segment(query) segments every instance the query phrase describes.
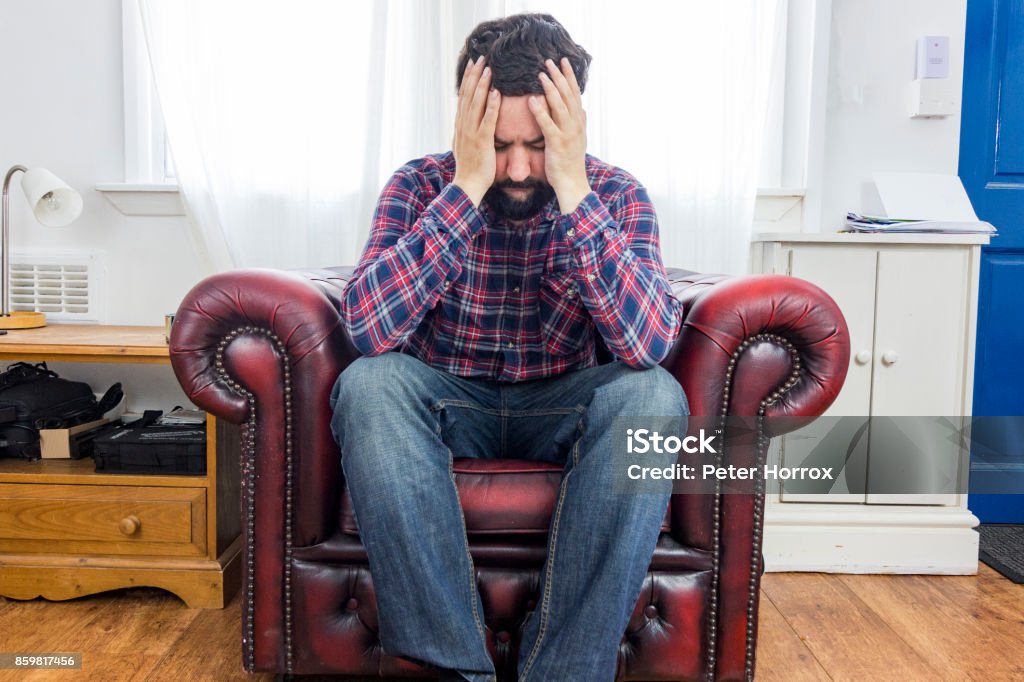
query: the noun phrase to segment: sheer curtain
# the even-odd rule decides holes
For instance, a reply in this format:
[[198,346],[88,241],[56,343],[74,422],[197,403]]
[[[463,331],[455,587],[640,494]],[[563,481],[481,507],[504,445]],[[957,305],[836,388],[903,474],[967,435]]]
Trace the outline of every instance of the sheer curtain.
[[539,2],[528,0],[389,0],[246,2],[227,0],[140,0],[150,57],[175,165],[196,233],[217,270],[240,266],[303,267],[357,262],[380,187],[396,167],[413,157],[450,148],[454,111],[454,70],[456,55],[467,33],[481,20],[522,11],[553,13],[594,57],[586,98],[590,152],[633,173],[648,187],[660,217],[665,264],[702,271],[740,273],[746,270],[771,66],[785,0],[726,0],[722,2],[665,2],[642,0],[626,6],[606,0]]
[[734,0],[665,2],[658,0],[635,0],[627,6],[611,0],[564,0],[555,4],[528,0],[506,0],[502,9],[509,14],[521,11],[550,11],[593,56],[584,103],[588,116],[588,148],[591,153],[634,174],[648,189],[659,217],[664,264],[704,272],[739,274],[747,272],[751,233],[776,41],[783,35],[786,0]]
[[146,40],[175,167],[194,230],[214,270],[255,266],[294,268],[355,262],[361,251],[378,191],[391,172],[406,160],[450,146],[450,131],[444,131],[441,97],[449,86],[440,67],[441,53],[439,14],[430,2],[296,0],[290,3],[228,0],[139,0]]

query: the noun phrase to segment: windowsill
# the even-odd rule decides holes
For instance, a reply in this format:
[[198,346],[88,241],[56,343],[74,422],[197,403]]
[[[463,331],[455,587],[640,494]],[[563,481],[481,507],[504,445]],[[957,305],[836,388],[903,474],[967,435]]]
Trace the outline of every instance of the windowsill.
[[105,198],[123,214],[130,216],[185,216],[185,209],[178,185],[174,184],[112,183],[96,184],[95,189],[103,194]]
[[[132,216],[185,216],[185,209],[178,186],[174,184],[144,183],[103,183],[95,185],[95,189],[103,194],[122,214]],[[799,198],[805,196],[805,189],[801,187],[758,187],[757,198]],[[785,206],[786,211],[791,206]]]

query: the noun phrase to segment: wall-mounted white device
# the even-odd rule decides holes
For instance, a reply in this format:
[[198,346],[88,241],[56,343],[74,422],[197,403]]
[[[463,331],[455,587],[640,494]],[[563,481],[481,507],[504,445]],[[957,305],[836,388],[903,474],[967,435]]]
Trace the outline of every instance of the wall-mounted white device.
[[958,99],[949,78],[949,36],[921,36],[917,42],[916,77],[911,86],[910,99],[912,118],[943,118],[956,112]]
[[948,78],[949,73],[949,36],[921,36],[917,42],[917,56],[916,79]]

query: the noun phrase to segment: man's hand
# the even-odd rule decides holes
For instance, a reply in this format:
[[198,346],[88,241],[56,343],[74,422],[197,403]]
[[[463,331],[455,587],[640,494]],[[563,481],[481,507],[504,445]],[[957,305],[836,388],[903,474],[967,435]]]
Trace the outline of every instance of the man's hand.
[[561,71],[550,58],[545,63],[548,72],[538,75],[545,93],[544,97],[530,96],[529,105],[544,135],[545,143],[545,172],[549,183],[555,191],[561,212],[565,214],[572,213],[591,190],[585,167],[586,139],[586,115],[583,109],[580,89],[568,59],[564,57],[561,61]]
[[456,162],[456,170],[453,183],[462,189],[477,207],[494,181],[496,168],[494,144],[494,135],[500,102],[500,92],[490,89],[491,73],[489,67],[484,67],[484,58],[481,54],[476,63],[468,62],[459,91],[454,136],[452,147]]

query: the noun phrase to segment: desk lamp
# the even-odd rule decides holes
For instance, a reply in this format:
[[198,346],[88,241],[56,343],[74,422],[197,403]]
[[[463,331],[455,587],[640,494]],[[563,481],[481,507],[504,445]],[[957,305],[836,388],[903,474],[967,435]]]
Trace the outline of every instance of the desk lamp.
[[2,204],[2,265],[0,269],[0,330],[33,328],[46,326],[45,313],[33,311],[20,311],[14,312],[10,311],[9,222],[9,186],[14,174],[19,171],[24,173],[21,184],[23,191],[36,218],[42,224],[49,227],[67,226],[81,214],[83,204],[81,195],[46,169],[40,168],[29,169],[20,165],[14,165],[6,174],[3,185]]

